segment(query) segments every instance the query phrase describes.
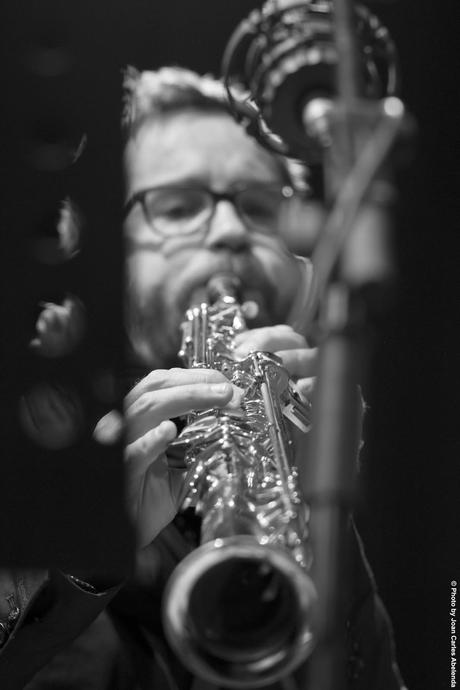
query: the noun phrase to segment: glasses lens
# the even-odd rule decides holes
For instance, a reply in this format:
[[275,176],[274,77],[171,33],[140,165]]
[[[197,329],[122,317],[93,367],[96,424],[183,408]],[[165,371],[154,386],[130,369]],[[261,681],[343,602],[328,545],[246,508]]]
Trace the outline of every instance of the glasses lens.
[[148,220],[154,229],[164,235],[174,235],[193,232],[201,226],[212,208],[212,201],[206,191],[195,189],[170,188],[159,190],[152,190],[145,196],[145,207]]
[[282,203],[288,197],[283,188],[275,187],[255,187],[243,190],[238,193],[237,200],[240,214],[252,225],[258,229],[263,230],[271,230],[277,223]]

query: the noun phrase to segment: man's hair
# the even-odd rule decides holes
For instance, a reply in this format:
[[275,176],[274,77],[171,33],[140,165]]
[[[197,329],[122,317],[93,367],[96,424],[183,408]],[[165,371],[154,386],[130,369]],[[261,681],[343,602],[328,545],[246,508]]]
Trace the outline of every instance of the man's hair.
[[124,94],[122,125],[126,138],[132,137],[145,121],[160,119],[171,114],[188,109],[194,109],[206,112],[221,112],[232,114],[223,84],[209,75],[201,76],[190,70],[178,67],[163,67],[156,71],[146,71],[140,72],[130,65],[125,71],[123,84]]
[[[202,76],[186,68],[171,66],[163,67],[156,71],[139,71],[130,65],[124,72],[123,88],[124,92],[122,118],[122,130],[125,141],[134,136],[144,123],[159,120],[172,114],[186,110],[196,110],[202,112],[232,114],[224,84],[210,75]],[[308,173],[304,164],[277,154],[273,153],[282,171],[294,188],[303,193],[309,192],[309,186],[307,181]]]

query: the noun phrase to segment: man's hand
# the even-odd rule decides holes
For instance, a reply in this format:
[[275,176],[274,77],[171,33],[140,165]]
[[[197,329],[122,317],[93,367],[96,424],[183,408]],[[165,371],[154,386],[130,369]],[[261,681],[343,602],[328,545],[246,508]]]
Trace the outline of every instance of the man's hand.
[[125,455],[128,509],[133,519],[138,537],[138,546],[146,546],[172,520],[179,508],[178,501],[182,489],[184,474],[182,470],[169,468],[165,454],[168,444],[177,436],[177,429],[171,419],[196,410],[218,407],[238,407],[241,397],[239,389],[231,385],[221,372],[203,369],[177,369],[155,370],[137,384],[126,397],[125,406],[127,444]]
[[284,365],[302,393],[308,395],[312,390],[314,377],[316,373],[317,363],[317,348],[309,348],[305,338],[296,332],[288,325],[279,325],[254,329],[238,334],[235,339],[236,348],[235,353],[237,357],[243,358],[252,351],[266,351],[274,353],[282,359]]
[[[169,370],[155,370],[139,382],[125,398],[125,416],[127,445],[125,453],[128,510],[133,520],[137,533],[139,546],[146,546],[173,519],[179,508],[178,502],[183,488],[184,470],[169,468],[166,456],[167,447],[177,434],[176,425],[170,420],[195,410],[222,407],[239,408],[242,391],[231,384],[220,372],[204,369],[184,369],[176,368]],[[304,338],[287,325],[271,327],[255,329],[238,335],[236,341],[236,356],[243,357],[255,350],[274,352],[280,357],[302,392],[310,392],[316,365],[316,349],[309,348]],[[104,417],[96,429],[96,436],[100,436],[104,430]]]

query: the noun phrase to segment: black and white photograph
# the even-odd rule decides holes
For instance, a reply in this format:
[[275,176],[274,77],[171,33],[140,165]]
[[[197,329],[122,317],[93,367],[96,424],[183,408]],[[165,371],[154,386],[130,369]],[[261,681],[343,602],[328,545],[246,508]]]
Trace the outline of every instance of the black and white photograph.
[[2,106],[0,110],[1,220],[0,457],[0,690],[442,690],[457,687],[460,562],[457,350],[460,120],[455,105],[460,72],[452,2],[438,4],[423,0],[59,0],[17,0],[1,8],[0,31]]

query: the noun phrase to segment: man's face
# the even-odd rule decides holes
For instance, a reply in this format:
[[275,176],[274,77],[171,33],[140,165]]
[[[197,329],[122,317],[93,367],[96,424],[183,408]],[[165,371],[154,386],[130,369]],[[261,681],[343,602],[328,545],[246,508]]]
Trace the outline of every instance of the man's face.
[[[254,300],[259,304],[259,314],[252,326],[269,325],[285,322],[299,283],[300,271],[298,262],[286,249],[276,232],[258,232],[247,226],[229,200],[220,200],[204,230],[189,235],[179,234],[165,237],[155,232],[147,221],[140,202],[133,206],[125,221],[125,234],[127,254],[127,316],[129,336],[138,356],[149,366],[170,366],[177,363],[176,355],[180,342],[180,324],[187,308],[213,275],[219,272],[230,272],[239,277],[242,285],[242,298]],[[227,114],[187,111],[176,114],[161,122],[146,123],[127,144],[125,155],[127,198],[146,188],[164,186],[206,187],[215,192],[226,193],[242,187],[257,185],[283,185],[282,173],[275,159],[255,142]]]

